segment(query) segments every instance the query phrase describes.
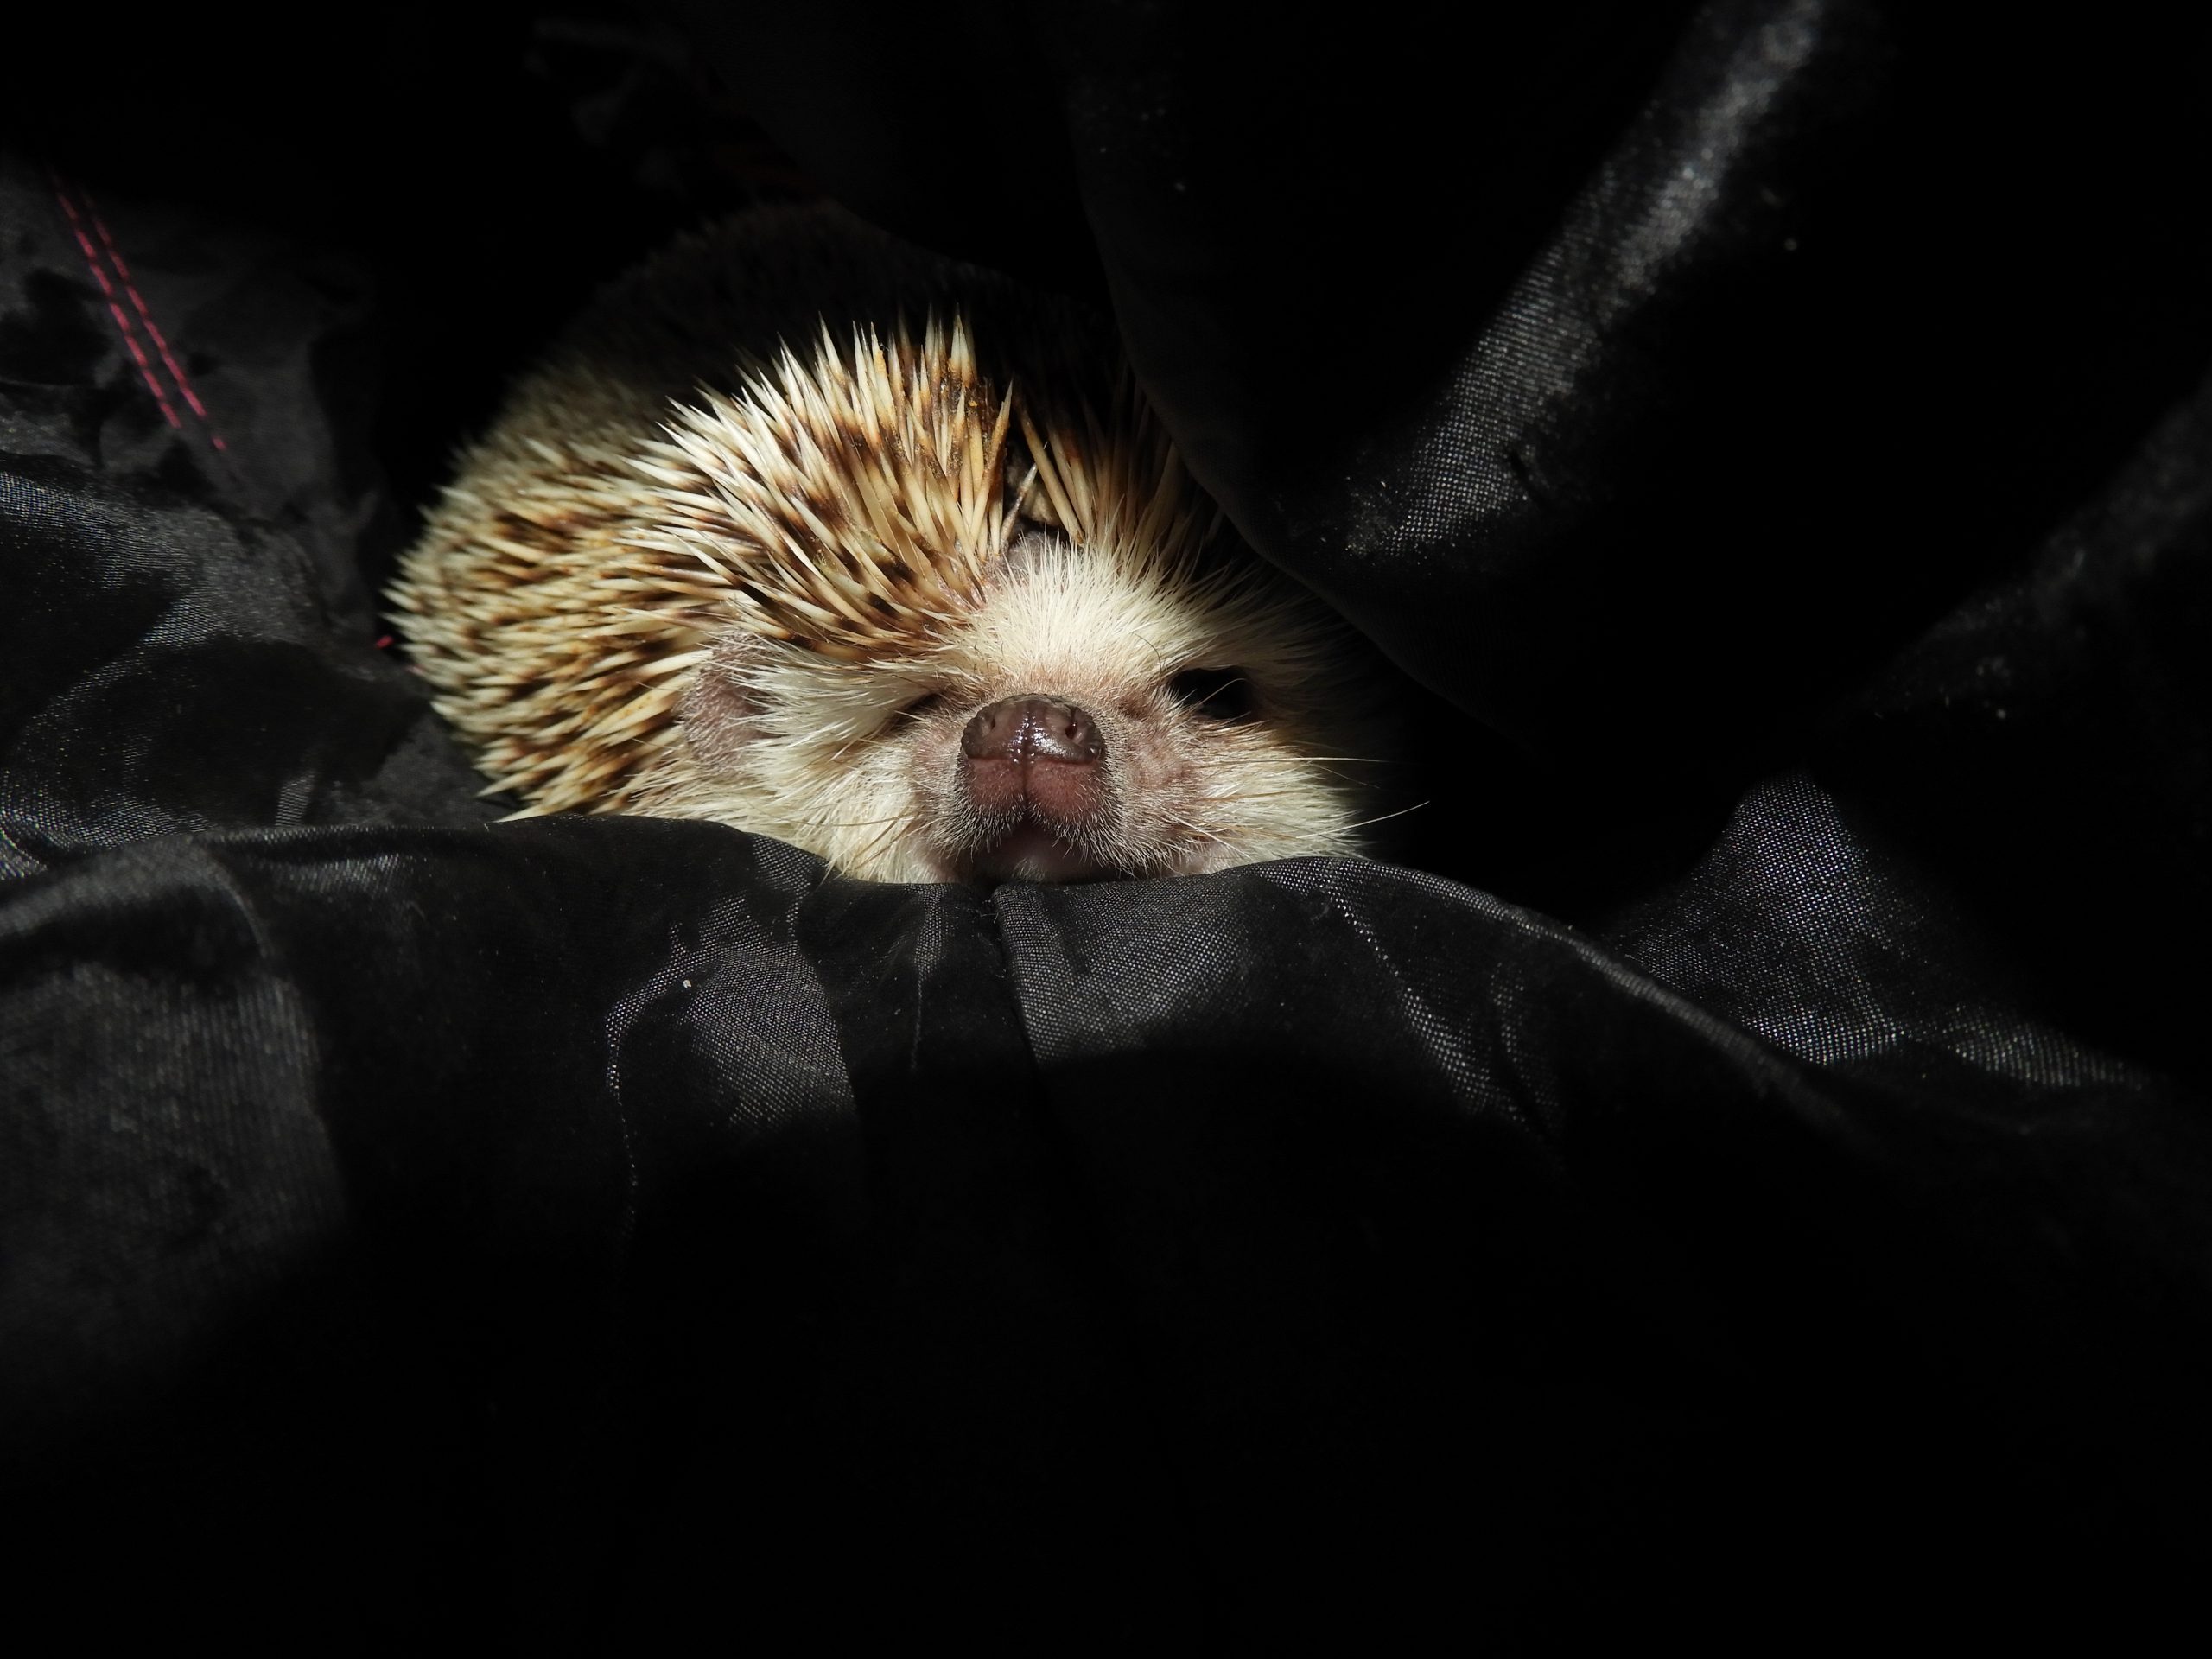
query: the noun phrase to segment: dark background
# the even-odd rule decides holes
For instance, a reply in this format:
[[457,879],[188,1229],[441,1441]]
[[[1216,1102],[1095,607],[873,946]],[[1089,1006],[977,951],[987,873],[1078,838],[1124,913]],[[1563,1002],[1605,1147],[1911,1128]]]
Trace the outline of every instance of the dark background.
[[[1409,16],[1142,6],[392,10],[308,22],[90,15],[9,26],[0,650],[0,1316],[12,1605],[92,1637],[226,1633],[245,1645],[660,1649],[696,1635],[1278,1645],[1428,1636],[1522,1650],[1675,1632],[1724,1646],[1802,1648],[1905,1629],[1986,1641],[2126,1632],[2190,1613],[2203,1558],[2212,1231],[2202,959],[2212,858],[2212,252],[2204,213],[2212,45],[2162,10],[2111,8],[2063,29],[1842,1],[1486,14],[1464,41]],[[488,828],[471,778],[378,637],[372,596],[458,441],[594,286],[702,216],[823,190],[902,234],[1107,305],[1188,459],[1254,546],[1319,589],[1403,670],[1421,797],[1399,866],[1309,865],[1082,891],[870,889],[717,828],[602,820]],[[81,259],[63,203],[105,216],[209,411],[163,421]]]

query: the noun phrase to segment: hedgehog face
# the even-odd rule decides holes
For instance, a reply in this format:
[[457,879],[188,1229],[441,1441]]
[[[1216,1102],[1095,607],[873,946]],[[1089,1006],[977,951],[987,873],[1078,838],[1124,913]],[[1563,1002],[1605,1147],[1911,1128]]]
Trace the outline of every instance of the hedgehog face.
[[1273,857],[1357,852],[1353,832],[1377,816],[1376,680],[1341,624],[1282,575],[1215,540],[1220,522],[1103,334],[1056,303],[1026,301],[971,273],[995,321],[980,338],[958,310],[913,329],[861,325],[738,364],[728,390],[679,391],[685,371],[721,359],[741,328],[712,296],[750,261],[704,242],[675,249],[669,270],[712,275],[679,305],[656,298],[657,267],[524,385],[439,505],[391,593],[416,665],[495,787],[519,796],[525,811],[637,811],[717,821],[798,844],[849,874],[893,880],[1075,880],[1194,873]]
[[683,724],[695,764],[655,809],[722,819],[815,849],[849,874],[893,880],[1077,880],[1200,872],[1270,857],[1354,851],[1351,830],[1369,809],[1363,732],[1340,670],[1342,637],[1316,605],[1255,563],[1198,575],[1123,551],[1077,547],[1053,533],[1018,537],[967,614],[926,646],[902,657],[851,664],[733,630],[686,697]]

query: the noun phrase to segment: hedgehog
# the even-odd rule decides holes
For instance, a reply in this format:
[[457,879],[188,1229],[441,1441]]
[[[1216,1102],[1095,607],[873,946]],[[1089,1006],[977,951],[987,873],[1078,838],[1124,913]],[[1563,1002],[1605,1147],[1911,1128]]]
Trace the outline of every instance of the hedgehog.
[[760,209],[683,239],[609,288],[513,391],[482,438],[467,447],[389,591],[392,620],[440,711],[516,815],[624,812],[713,821],[798,845],[846,874],[887,881],[1069,880],[1191,874],[1289,855],[1361,854],[1385,731],[1356,638],[1313,596],[1243,546],[1186,472],[1103,322],[1080,305],[921,251],[830,207]]

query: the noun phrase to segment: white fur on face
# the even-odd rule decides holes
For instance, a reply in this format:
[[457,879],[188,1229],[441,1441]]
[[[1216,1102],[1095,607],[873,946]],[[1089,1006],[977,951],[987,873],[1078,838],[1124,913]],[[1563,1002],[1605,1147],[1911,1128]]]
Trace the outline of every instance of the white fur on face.
[[[916,256],[837,216],[798,213],[734,220],[715,237],[679,245],[609,293],[466,454],[390,593],[416,665],[491,783],[538,812],[644,812],[718,821],[809,849],[848,874],[881,880],[1055,879],[1198,872],[1278,855],[1356,852],[1353,832],[1376,812],[1376,685],[1334,618],[1257,559],[1207,561],[1215,506],[1189,477],[1104,330],[1068,308]],[[962,755],[963,733],[982,709],[1033,696],[1083,711],[1082,759]],[[865,272],[837,308],[852,324],[769,340],[768,317],[816,313],[821,280]],[[893,321],[880,278],[930,305],[918,329]],[[1041,732],[1036,705],[1006,731]]]
[[[910,655],[846,664],[793,646],[739,636],[723,640],[704,679],[717,689],[686,706],[686,752],[649,793],[651,811],[720,820],[807,847],[849,874],[884,880],[938,880],[970,876],[992,834],[968,803],[962,783],[961,734],[976,711],[1005,697],[1037,695],[1077,705],[1090,716],[1104,742],[1105,808],[1057,852],[1020,872],[1143,875],[1200,872],[1276,856],[1356,852],[1351,827],[1372,813],[1357,762],[1370,741],[1335,624],[1305,594],[1255,563],[1198,575],[1128,552],[1077,548],[1054,537],[1030,536],[999,566],[973,610]],[[1249,711],[1225,719],[1176,695],[1178,675],[1235,671]]]

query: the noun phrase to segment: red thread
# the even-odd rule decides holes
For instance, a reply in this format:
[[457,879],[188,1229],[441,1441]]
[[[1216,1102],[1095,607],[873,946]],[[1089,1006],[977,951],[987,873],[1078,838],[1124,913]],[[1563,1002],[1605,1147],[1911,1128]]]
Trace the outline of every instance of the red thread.
[[211,418],[152,317],[149,308],[136,287],[126,264],[88,190],[78,187],[103,249],[118,273],[139,318],[187,404],[207,429],[213,447],[220,451],[227,448],[223,438],[213,429]]
[[116,298],[114,288],[99,263],[97,253],[85,231],[80,216],[56,176],[53,181],[55,194],[67,217],[87,265],[105,298],[119,331],[159,409],[171,427],[181,429],[181,423],[161,386],[128,319]]

